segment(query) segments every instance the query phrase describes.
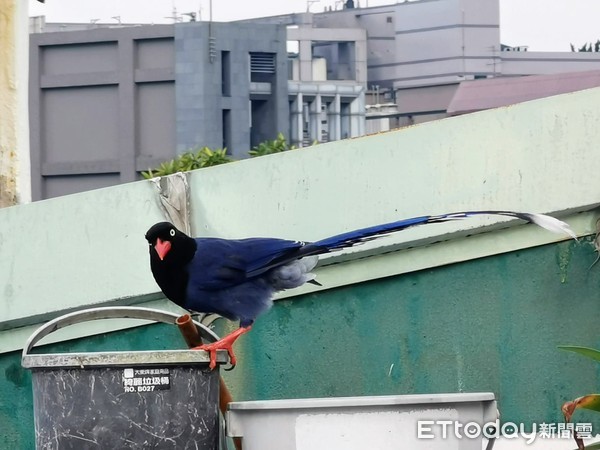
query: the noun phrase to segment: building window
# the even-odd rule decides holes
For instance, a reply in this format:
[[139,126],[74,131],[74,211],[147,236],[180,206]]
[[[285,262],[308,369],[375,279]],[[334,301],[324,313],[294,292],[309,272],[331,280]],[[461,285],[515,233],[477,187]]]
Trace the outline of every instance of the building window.
[[231,110],[227,109],[222,109],[222,148],[231,149]]
[[276,53],[256,52],[250,52],[250,76],[252,82],[268,82],[272,80],[272,78],[276,71]]
[[231,74],[230,51],[221,51],[221,71],[222,93],[223,96],[231,96]]
[[275,73],[275,53],[251,52],[250,55],[251,73],[264,73],[271,74]]

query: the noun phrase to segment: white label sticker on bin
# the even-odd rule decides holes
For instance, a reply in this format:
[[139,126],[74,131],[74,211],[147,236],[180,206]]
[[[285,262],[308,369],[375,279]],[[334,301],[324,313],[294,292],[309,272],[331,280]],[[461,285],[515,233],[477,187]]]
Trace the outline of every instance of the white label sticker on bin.
[[124,392],[133,392],[137,393],[142,392],[150,392],[158,390],[165,390],[170,389],[171,380],[170,375],[170,369],[166,368],[125,368],[123,371],[123,380]]

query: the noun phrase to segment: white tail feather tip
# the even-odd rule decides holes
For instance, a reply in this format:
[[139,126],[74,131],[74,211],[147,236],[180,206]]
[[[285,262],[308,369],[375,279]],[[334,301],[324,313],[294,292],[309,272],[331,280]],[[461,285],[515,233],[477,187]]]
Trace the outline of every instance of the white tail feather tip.
[[564,233],[568,235],[573,239],[577,240],[577,236],[568,224],[553,217],[544,214],[528,213],[527,215],[529,216],[531,221],[537,225],[550,231],[557,233]]

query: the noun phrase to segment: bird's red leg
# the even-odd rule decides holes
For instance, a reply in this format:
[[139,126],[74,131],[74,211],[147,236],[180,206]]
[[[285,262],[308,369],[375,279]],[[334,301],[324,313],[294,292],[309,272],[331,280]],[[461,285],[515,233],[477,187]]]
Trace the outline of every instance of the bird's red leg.
[[217,350],[227,350],[231,364],[235,366],[236,362],[236,358],[232,347],[237,338],[251,330],[252,326],[241,327],[217,341],[209,344],[205,344],[192,348],[195,350],[201,350],[208,351],[210,355],[210,362],[209,366],[212,371],[216,366],[216,354]]

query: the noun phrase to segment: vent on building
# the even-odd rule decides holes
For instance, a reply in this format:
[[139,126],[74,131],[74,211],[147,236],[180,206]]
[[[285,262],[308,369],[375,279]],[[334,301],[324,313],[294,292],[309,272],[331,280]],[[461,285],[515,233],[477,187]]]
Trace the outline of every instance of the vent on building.
[[275,53],[251,52],[250,55],[250,65],[251,73],[275,74]]

